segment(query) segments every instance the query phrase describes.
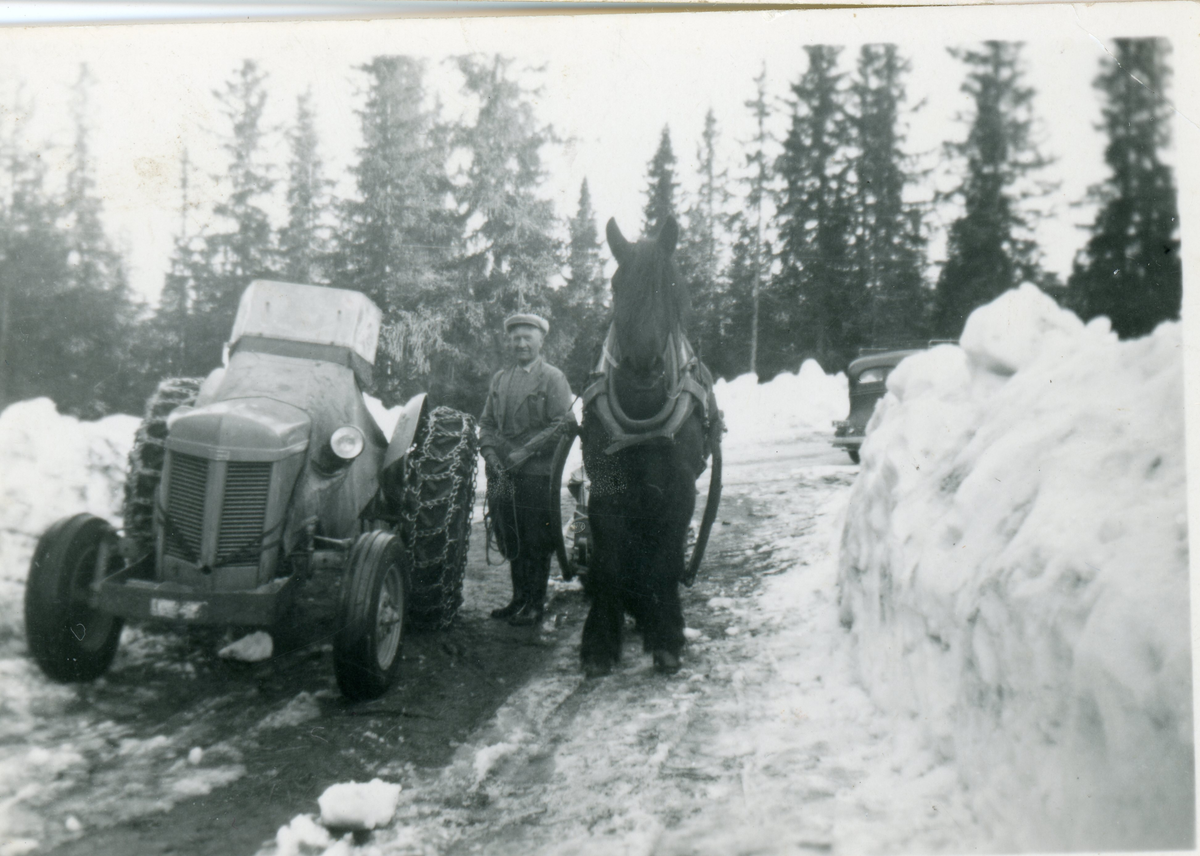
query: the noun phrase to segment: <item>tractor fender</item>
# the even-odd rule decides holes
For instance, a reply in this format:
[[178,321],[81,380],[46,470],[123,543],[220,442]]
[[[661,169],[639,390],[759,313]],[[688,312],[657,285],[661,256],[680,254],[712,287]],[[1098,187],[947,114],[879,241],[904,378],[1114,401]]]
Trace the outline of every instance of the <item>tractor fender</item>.
[[426,408],[427,393],[420,393],[406,402],[402,409],[383,459],[382,469],[386,471],[396,462],[405,458],[414,441],[421,418]]

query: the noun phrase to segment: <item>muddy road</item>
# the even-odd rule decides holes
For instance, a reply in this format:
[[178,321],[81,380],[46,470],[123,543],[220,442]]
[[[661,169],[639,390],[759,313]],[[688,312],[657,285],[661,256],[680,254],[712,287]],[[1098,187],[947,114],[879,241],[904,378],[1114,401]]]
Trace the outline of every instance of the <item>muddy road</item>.
[[[684,593],[691,639],[681,674],[668,680],[654,674],[636,636],[628,641],[623,666],[613,677],[585,683],[578,674],[577,649],[586,605],[578,585],[552,582],[552,601],[542,628],[513,628],[488,618],[489,610],[508,601],[507,567],[485,564],[483,531],[477,507],[462,611],[451,630],[406,635],[400,683],[381,700],[349,705],[338,696],[332,673],[327,612],[310,605],[297,638],[280,640],[272,660],[252,665],[223,661],[214,655],[223,640],[216,631],[176,632],[153,628],[128,629],[112,672],[92,686],[50,686],[23,656],[21,639],[0,639],[5,706],[16,714],[0,726],[0,812],[2,853],[109,854],[253,854],[296,814],[316,810],[316,797],[331,783],[381,776],[404,784],[408,830],[421,829],[418,843],[378,834],[389,852],[474,852],[487,842],[523,847],[521,831],[535,824],[546,795],[504,801],[490,791],[513,757],[528,755],[515,777],[517,792],[534,793],[553,777],[552,746],[585,724],[595,694],[653,708],[656,694],[699,693],[687,706],[703,705],[702,683],[723,661],[722,647],[740,641],[730,618],[766,577],[780,570],[774,554],[779,535],[800,536],[831,498],[845,493],[856,469],[816,435],[787,447],[744,451],[727,460],[725,498],[699,581]],[[628,764],[642,766],[645,736],[638,733],[626,747],[616,738],[606,753],[629,753]]]

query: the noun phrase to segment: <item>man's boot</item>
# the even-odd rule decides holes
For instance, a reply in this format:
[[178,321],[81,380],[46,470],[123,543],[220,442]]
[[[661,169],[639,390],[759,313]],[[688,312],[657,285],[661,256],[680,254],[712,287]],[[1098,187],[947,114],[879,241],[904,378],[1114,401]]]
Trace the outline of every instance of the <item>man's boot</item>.
[[523,591],[526,597],[526,601],[523,607],[508,619],[508,623],[513,626],[526,626],[539,625],[543,617],[550,566],[550,555],[532,558],[527,561],[524,568]]
[[518,613],[526,603],[525,586],[525,559],[520,556],[510,561],[510,572],[512,581],[513,593],[510,603],[504,607],[495,609],[490,614],[493,619],[510,619]]

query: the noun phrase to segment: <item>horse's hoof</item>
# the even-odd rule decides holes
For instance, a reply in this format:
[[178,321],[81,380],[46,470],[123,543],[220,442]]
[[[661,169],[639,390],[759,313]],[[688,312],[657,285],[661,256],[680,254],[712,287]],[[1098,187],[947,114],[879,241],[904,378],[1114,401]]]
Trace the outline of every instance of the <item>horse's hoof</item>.
[[659,672],[665,674],[673,674],[679,671],[682,665],[681,659],[678,655],[665,650],[660,649],[653,652],[653,660],[655,669]]
[[611,674],[613,667],[611,663],[605,663],[590,661],[583,663],[583,670],[586,678],[591,679],[602,677]]

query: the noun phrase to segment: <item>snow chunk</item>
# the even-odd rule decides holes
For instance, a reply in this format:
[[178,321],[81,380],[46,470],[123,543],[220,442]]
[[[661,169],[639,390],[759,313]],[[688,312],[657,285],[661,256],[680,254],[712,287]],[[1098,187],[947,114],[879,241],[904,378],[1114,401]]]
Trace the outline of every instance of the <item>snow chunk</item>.
[[204,753],[202,747],[193,747],[189,752],[187,757],[188,763],[194,766],[199,765],[203,758]]
[[335,784],[326,789],[318,800],[321,812],[321,823],[330,828],[361,830],[374,829],[389,823],[394,815],[402,787],[398,784],[388,783],[376,778],[367,783],[352,782]]
[[218,656],[224,658],[248,663],[261,662],[270,658],[273,653],[273,640],[269,633],[262,631],[257,631],[241,638],[219,650]]
[[860,671],[878,703],[924,722],[929,748],[956,761],[986,816],[1011,835],[1013,850],[1167,849],[1192,845],[1194,789],[1181,329],[1168,322],[1143,339],[1120,342],[1103,319],[1085,325],[1032,286],[1022,286],[970,315],[959,346],[941,346],[906,359],[889,377],[887,393],[876,409],[862,449],[862,468],[851,494],[840,559],[840,608],[843,622],[854,627]]
[[683,632],[685,639],[693,641],[702,637],[702,633],[699,629],[690,627],[685,627]]
[[300,856],[306,851],[322,851],[332,845],[334,840],[327,830],[316,822],[311,814],[301,814],[292,819],[288,825],[280,827],[276,834],[276,845],[275,856]]

